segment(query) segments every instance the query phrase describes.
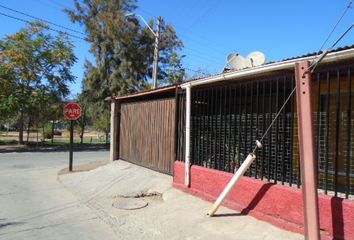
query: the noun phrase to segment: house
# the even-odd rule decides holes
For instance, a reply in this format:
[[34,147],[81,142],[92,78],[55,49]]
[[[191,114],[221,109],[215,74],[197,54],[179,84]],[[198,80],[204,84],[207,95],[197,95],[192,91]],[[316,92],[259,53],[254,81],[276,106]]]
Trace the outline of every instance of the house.
[[[112,142],[112,159],[124,159],[174,176],[174,186],[182,190],[210,201],[214,201],[246,157],[254,148],[256,140],[260,140],[295,86],[295,78],[294,67],[297,62],[314,60],[315,54],[306,55],[236,71],[229,71],[209,77],[189,81],[178,86],[171,86],[122,97],[116,97],[112,103],[112,129],[119,129],[111,134],[117,139]],[[354,45],[331,50],[312,73],[312,104],[315,135],[315,150],[317,154],[317,180],[321,236],[325,239],[354,239],[354,86],[353,79]],[[256,151],[257,159],[225,201],[225,205],[242,213],[249,214],[283,228],[297,232],[303,232],[304,225],[301,180],[296,98],[294,94],[280,111],[279,116],[262,140],[263,148]],[[191,164],[190,170],[185,168],[186,155]],[[186,171],[189,171],[189,177],[186,181]]]

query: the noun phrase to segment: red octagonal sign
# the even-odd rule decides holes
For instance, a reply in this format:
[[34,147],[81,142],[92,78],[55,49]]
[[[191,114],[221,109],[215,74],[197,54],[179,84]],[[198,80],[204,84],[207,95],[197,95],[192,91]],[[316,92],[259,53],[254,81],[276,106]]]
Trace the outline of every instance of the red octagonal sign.
[[77,120],[81,115],[81,106],[79,104],[75,103],[69,103],[64,106],[64,115],[65,115],[67,119],[72,120]]

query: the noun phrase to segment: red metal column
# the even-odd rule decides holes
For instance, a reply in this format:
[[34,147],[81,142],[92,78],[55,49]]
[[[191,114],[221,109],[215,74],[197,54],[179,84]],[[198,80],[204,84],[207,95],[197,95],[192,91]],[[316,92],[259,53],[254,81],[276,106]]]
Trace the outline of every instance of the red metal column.
[[316,160],[316,156],[314,140],[314,134],[312,112],[311,72],[308,70],[311,62],[306,61],[295,64],[296,91],[297,101],[298,127],[299,147],[300,151],[301,171],[301,177],[303,197],[304,207],[305,238],[308,240],[320,240],[319,225],[319,221],[318,198],[317,191]]

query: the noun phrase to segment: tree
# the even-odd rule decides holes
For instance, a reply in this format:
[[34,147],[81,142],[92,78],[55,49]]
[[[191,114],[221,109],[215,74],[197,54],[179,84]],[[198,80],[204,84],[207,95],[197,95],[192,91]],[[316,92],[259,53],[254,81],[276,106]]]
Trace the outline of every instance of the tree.
[[182,65],[181,57],[178,56],[178,53],[174,52],[173,52],[168,60],[168,64],[165,71],[166,74],[162,82],[165,84],[177,84],[182,83],[185,78],[186,78],[186,74],[185,70]]
[[186,73],[186,74],[185,78],[188,79],[195,79],[204,78],[208,76],[212,75],[207,68],[208,67],[200,67],[195,70],[193,70],[193,72],[189,74]]
[[78,101],[81,107],[82,111],[81,113],[81,117],[77,120],[79,127],[80,144],[83,144],[84,134],[86,125],[88,124],[90,119],[88,115],[88,112],[90,108],[90,104],[89,100],[90,100],[89,92],[85,91],[82,91],[78,98]]
[[[89,93],[90,99],[91,114],[95,113],[94,121],[94,125],[108,132],[109,118],[109,104],[103,101],[108,97],[122,95],[150,88],[150,79],[151,81],[154,46],[154,37],[150,30],[145,26],[141,26],[137,18],[124,16],[128,13],[132,13],[137,8],[135,0],[75,0],[75,9],[65,9],[73,22],[77,22],[85,27],[87,38],[86,40],[91,43],[90,51],[95,59],[94,63],[86,61],[85,67],[85,77],[83,81],[83,90]],[[161,21],[160,52],[158,79],[168,79],[172,71],[169,67],[171,63],[171,55],[177,63],[179,56],[176,52],[184,46],[178,38],[172,26],[168,25]],[[153,29],[154,23],[152,19],[149,24]],[[176,75],[170,79],[174,79],[181,75]]]
[[[109,96],[126,94],[148,88],[148,82],[152,73],[152,67],[154,47],[154,37],[150,31],[146,26],[141,26],[137,18],[125,17],[126,14],[132,12],[137,8],[135,0],[86,0],[80,1],[75,0],[75,10],[65,9],[73,22],[78,22],[86,28],[87,39],[91,44],[90,52],[95,56],[95,63],[86,63],[86,70],[89,76],[86,79],[88,87],[94,86],[96,90],[100,89],[101,100]],[[163,79],[168,78],[167,68],[171,62],[170,61],[171,56],[175,58],[180,57],[176,53],[183,45],[177,36],[172,26],[167,24],[162,19],[161,23],[160,50],[160,66],[158,74],[159,79]],[[151,20],[149,24],[152,28],[155,22]]]
[[12,116],[12,111],[17,109],[15,108],[17,108],[16,100],[13,94],[14,93],[16,92],[16,85],[11,74],[7,73],[2,65],[0,65],[0,121],[3,121]]
[[67,85],[68,82],[73,82],[75,78],[71,73],[70,69],[76,60],[73,50],[73,45],[68,37],[64,34],[60,34],[53,36],[47,33],[47,26],[37,22],[27,26],[27,27],[12,35],[6,36],[0,43],[0,69],[7,78],[11,86],[15,88],[15,91],[9,92],[1,96],[2,100],[9,103],[6,109],[2,107],[2,111],[6,111],[9,114],[19,112],[18,120],[20,134],[19,135],[19,142],[23,144],[23,137],[24,121],[25,115],[29,116],[35,108],[34,104],[38,104],[38,100],[47,101],[46,95],[51,96],[55,96],[56,100],[66,96],[69,92]]

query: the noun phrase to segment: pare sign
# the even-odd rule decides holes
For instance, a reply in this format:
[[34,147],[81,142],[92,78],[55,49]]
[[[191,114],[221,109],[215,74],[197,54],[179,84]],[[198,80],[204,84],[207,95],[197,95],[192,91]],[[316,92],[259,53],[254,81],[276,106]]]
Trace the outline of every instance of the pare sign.
[[65,117],[69,120],[77,120],[81,115],[81,106],[79,104],[75,103],[69,103],[64,106],[64,113]]

